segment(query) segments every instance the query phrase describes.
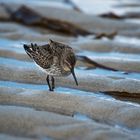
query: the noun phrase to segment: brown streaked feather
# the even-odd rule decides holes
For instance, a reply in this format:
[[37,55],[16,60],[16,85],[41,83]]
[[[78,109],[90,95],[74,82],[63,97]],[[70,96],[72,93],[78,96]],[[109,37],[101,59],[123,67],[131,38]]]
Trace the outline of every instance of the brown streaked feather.
[[45,69],[46,69],[50,68],[53,63],[53,59],[52,50],[49,45],[49,44],[44,45],[42,46],[38,46],[35,44],[30,43],[32,44],[27,48],[27,44],[25,49],[25,45],[24,44],[24,48],[28,55],[40,66]]
[[67,45],[57,42],[50,40],[50,43],[45,45],[39,46],[35,44],[32,44],[28,46],[28,49],[25,49],[28,55],[41,67],[47,71],[54,71],[55,75],[56,74],[58,70],[60,75],[60,70],[62,75],[64,74],[65,75],[70,74],[71,71],[74,67],[76,62],[76,58],[74,53],[72,49],[72,48]]
[[[72,48],[65,44],[51,40],[50,40],[49,44],[53,50],[55,56],[57,56],[60,61],[58,62],[62,62],[67,64],[68,66],[69,64],[69,70],[74,67],[74,66],[76,62],[76,58],[74,53],[72,49]],[[65,69],[67,69],[66,66]]]

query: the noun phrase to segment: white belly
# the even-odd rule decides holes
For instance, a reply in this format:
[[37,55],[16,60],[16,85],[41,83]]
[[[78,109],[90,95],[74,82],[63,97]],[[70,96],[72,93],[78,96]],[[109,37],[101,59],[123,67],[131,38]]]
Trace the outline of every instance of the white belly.
[[49,68],[48,69],[44,69],[41,67],[36,63],[35,63],[38,68],[42,71],[46,73],[47,75],[56,76],[63,76],[60,69],[54,65],[53,65]]

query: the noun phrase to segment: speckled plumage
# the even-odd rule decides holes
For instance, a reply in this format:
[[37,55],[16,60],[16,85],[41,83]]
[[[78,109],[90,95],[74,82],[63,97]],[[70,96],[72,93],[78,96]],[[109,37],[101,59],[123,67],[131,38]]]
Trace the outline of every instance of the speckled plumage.
[[38,44],[32,44],[31,42],[31,45],[24,45],[24,48],[26,52],[41,69],[46,72],[48,76],[47,75],[47,80],[49,87],[49,88],[52,92],[53,89],[52,88],[54,85],[54,83],[52,83],[52,86],[50,85],[49,76],[51,76],[52,81],[54,81],[54,76],[66,76],[71,74],[72,73],[74,77],[76,83],[78,86],[78,83],[74,73],[74,67],[76,62],[76,58],[74,53],[72,49],[72,48],[67,45],[54,41],[50,40],[49,44],[44,45],[40,46],[36,45]]

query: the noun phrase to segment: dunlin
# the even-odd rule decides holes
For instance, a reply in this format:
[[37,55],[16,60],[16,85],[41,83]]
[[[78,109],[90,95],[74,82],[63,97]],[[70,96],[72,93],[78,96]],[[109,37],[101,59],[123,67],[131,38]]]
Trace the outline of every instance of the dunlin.
[[51,91],[53,91],[55,87],[55,81],[54,77],[61,76],[67,76],[71,74],[71,72],[73,76],[77,86],[78,84],[78,82],[75,75],[74,71],[74,67],[76,62],[76,58],[72,48],[67,45],[51,40],[50,40],[48,44],[42,45],[33,44],[29,45],[24,44],[24,48],[26,52],[30,57],[42,70],[46,72],[47,76],[46,80],[48,84],[50,92]]

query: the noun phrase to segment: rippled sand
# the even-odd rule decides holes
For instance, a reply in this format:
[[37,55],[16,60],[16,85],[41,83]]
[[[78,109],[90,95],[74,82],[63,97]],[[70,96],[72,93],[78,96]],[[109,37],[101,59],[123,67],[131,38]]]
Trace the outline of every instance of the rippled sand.
[[[126,140],[131,139],[138,140],[140,136],[140,54],[140,43],[139,39],[140,35],[140,25],[135,23],[121,21],[102,18],[95,15],[89,15],[82,12],[51,7],[52,6],[27,5],[44,16],[69,21],[89,31],[93,31],[95,33],[110,33],[114,31],[117,31],[115,38],[111,40],[107,38],[98,39],[94,39],[94,35],[90,35],[85,37],[80,36],[76,37],[60,34],[50,30],[37,27],[33,27],[27,26],[14,22],[1,21],[0,24],[0,139],[11,140],[23,140],[64,139],[69,139],[94,140],[98,139],[109,140],[117,140],[121,139]],[[59,78],[56,79],[56,90],[53,92],[48,91],[48,87],[45,80],[46,74],[39,70],[26,54],[23,48],[23,43],[34,43],[43,44],[47,43],[50,38],[70,45],[74,50],[77,56],[77,62],[75,71],[79,82],[79,86],[76,86],[71,75],[69,77]],[[6,18],[9,16],[6,10],[0,4],[0,19]],[[11,8],[14,10],[20,6],[19,4],[11,4]],[[112,69],[112,70],[102,68],[102,66]]]

